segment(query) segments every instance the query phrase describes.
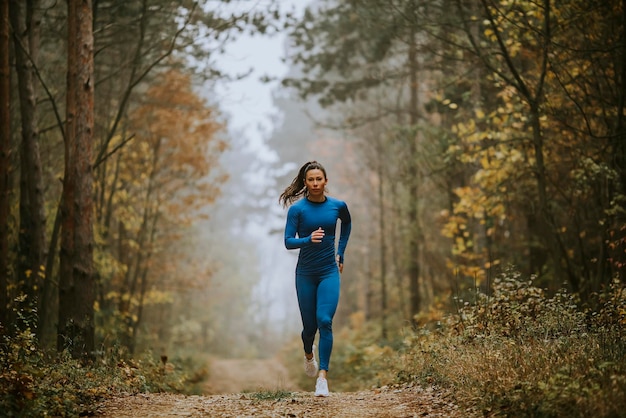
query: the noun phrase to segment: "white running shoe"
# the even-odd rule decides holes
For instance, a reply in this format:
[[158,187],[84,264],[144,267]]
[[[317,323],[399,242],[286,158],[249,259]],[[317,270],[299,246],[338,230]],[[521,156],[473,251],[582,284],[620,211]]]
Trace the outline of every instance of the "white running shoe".
[[326,379],[322,377],[317,378],[315,396],[318,397],[328,397],[329,395],[328,383]]
[[304,367],[306,375],[310,377],[314,377],[317,375],[318,371],[318,365],[317,361],[315,357],[315,345],[313,345],[312,352],[313,356],[311,359],[307,359],[305,354],[304,361]]

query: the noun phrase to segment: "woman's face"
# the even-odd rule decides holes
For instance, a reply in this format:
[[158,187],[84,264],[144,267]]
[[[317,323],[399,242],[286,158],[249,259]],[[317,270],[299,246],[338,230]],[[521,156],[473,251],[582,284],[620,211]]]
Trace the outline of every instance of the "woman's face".
[[307,189],[310,196],[314,197],[318,197],[323,195],[325,186],[327,184],[327,180],[325,176],[323,171],[319,169],[312,169],[306,172],[305,180],[305,184]]

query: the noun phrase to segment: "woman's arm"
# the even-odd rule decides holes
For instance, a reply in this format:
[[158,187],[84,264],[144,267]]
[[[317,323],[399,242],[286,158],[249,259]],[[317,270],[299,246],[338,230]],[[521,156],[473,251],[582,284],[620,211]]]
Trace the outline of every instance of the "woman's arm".
[[344,257],[344,253],[348,242],[351,231],[351,217],[346,203],[342,201],[342,205],[339,210],[339,218],[341,221],[341,228],[340,235],[337,252],[338,260],[338,264],[343,264]]
[[298,228],[299,218],[299,212],[294,208],[296,207],[291,206],[288,211],[285,229],[284,241],[286,249],[296,249],[301,248],[308,245],[312,243],[311,236],[304,237],[300,237],[296,238]]

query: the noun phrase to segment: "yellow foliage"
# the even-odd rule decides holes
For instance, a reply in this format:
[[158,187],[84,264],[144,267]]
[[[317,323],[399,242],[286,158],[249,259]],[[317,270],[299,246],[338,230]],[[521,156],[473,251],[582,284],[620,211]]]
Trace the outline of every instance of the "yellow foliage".
[[144,301],[144,304],[147,305],[168,304],[173,302],[173,294],[168,291],[163,291],[153,288],[146,293]]

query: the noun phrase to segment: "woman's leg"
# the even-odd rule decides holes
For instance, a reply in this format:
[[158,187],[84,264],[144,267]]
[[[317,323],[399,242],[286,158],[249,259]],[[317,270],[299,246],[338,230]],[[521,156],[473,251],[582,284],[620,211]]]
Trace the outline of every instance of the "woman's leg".
[[303,329],[301,335],[305,354],[312,354],[312,348],[317,330],[316,310],[317,298],[317,279],[311,276],[296,274],[296,287],[297,297],[303,325]]
[[317,287],[317,306],[316,313],[317,327],[320,331],[319,350],[320,370],[328,371],[333,344],[332,321],[337,308],[340,292],[340,276],[338,271],[334,271],[321,277],[320,283]]

